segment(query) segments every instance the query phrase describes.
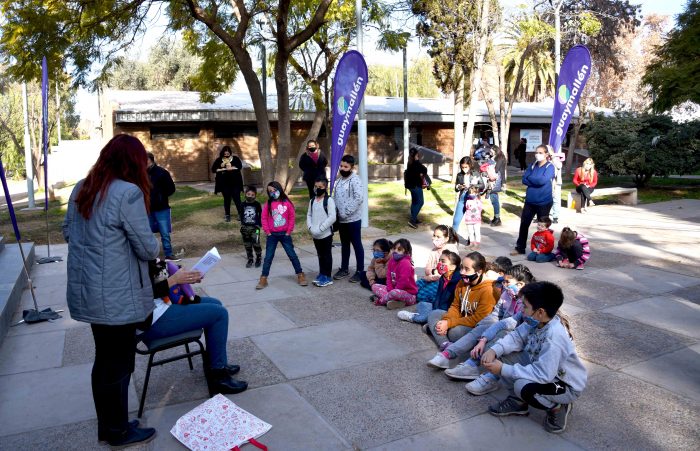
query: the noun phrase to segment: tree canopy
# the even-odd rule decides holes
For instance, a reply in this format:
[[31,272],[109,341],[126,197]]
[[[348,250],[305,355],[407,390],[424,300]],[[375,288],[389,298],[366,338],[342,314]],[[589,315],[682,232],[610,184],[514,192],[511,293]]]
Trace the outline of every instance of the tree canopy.
[[[403,97],[403,68],[398,66],[376,65],[369,65],[369,83],[366,92],[367,95],[391,97]],[[418,57],[409,62],[408,67],[408,96],[422,98],[435,98],[439,96],[440,92],[438,87],[432,74],[432,62],[430,58],[424,57]]]
[[684,12],[678,15],[676,28],[671,31],[665,43],[656,49],[655,56],[655,61],[648,66],[642,81],[650,86],[652,90],[652,107],[659,112],[668,110],[673,107],[687,101],[700,103],[700,0],[690,0]]

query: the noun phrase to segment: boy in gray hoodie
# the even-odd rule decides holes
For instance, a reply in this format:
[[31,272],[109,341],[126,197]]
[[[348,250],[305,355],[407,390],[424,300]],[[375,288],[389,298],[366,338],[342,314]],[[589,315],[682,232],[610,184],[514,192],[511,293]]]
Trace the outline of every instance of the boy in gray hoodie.
[[483,355],[482,363],[491,373],[501,376],[510,393],[509,397],[488,409],[490,413],[497,416],[518,415],[527,415],[530,406],[547,411],[543,427],[550,433],[562,433],[565,429],[568,416],[572,408],[572,404],[584,390],[587,379],[587,372],[578,356],[565,319],[556,314],[563,303],[563,293],[558,286],[550,282],[534,282],[523,287],[520,293],[523,304],[523,317],[525,322],[500,340]]

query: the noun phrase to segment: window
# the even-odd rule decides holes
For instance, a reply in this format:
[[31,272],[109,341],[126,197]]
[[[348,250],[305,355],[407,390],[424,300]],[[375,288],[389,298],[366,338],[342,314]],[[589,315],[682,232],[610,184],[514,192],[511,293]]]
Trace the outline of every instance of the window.
[[219,125],[214,128],[214,137],[223,139],[226,138],[240,138],[248,136],[257,137],[259,132],[255,126],[247,125],[232,124],[224,126]]

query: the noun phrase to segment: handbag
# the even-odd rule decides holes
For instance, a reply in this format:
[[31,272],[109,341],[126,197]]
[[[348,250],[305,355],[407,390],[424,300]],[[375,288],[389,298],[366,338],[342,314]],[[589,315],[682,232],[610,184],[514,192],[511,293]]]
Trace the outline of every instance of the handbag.
[[225,396],[218,394],[196,407],[178,419],[170,433],[189,449],[195,451],[218,451],[239,450],[241,445],[248,443],[264,451],[268,448],[256,439],[270,430],[272,426],[239,407]]

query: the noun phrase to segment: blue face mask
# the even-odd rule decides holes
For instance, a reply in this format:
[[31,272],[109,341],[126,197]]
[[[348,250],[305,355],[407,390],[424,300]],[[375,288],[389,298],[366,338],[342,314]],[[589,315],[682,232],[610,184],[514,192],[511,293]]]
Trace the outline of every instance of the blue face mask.
[[514,284],[506,286],[506,290],[514,297],[516,296],[519,290],[517,284]]
[[381,251],[375,251],[377,250],[373,251],[373,257],[376,259],[381,259],[385,257],[385,252]]
[[404,258],[405,255],[394,251],[392,255],[394,260],[399,261]]
[[275,190],[275,191],[269,193],[269,196],[273,199],[277,199],[281,196],[280,195],[279,191]]
[[528,324],[530,327],[534,328],[538,326],[539,322],[539,321],[530,316],[525,316],[524,314],[523,318],[524,322]]

